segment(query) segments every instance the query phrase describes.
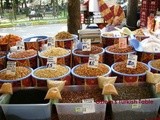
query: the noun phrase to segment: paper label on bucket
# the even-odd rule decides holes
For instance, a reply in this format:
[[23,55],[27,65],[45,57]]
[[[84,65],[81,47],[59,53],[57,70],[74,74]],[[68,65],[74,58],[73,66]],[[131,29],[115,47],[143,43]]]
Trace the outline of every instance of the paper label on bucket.
[[16,62],[14,61],[7,61],[7,69],[6,74],[13,75],[17,74],[16,73]]
[[137,109],[141,108],[141,104],[132,104],[132,109]]
[[98,54],[94,55],[96,54],[90,54],[89,57],[88,63],[88,67],[97,68],[99,63],[99,55]]
[[24,43],[25,42],[19,41],[17,43],[16,41],[17,51],[21,51],[25,50]]
[[132,54],[128,54],[127,67],[128,68],[136,68],[137,64],[137,57],[138,59],[137,55]]
[[49,37],[48,40],[47,44],[49,48],[49,46],[55,47],[55,40],[51,37]]
[[82,39],[82,51],[91,51],[91,39]]
[[84,99],[82,100],[83,106],[83,113],[85,114],[90,113],[94,113],[95,111],[95,105],[93,97],[92,99]]
[[127,48],[127,39],[125,38],[119,38],[119,48]]
[[47,60],[47,68],[50,68],[55,69],[57,62],[57,58],[55,57],[49,57]]

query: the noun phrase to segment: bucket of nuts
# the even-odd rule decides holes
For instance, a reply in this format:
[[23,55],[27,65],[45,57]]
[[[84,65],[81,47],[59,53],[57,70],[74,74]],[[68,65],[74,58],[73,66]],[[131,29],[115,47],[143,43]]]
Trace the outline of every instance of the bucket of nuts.
[[33,69],[37,68],[37,51],[32,49],[28,49],[30,50],[19,51],[13,52],[8,54],[7,56],[8,60],[12,61],[16,61],[17,66],[24,66],[33,68]]
[[65,48],[55,47],[48,47],[46,50],[39,52],[38,53],[40,61],[40,66],[45,66],[47,63],[47,59],[50,57],[56,57],[57,59],[57,64],[70,66],[71,61],[70,60],[71,54],[70,50],[64,49]]
[[74,66],[76,67],[73,67],[71,72],[72,72],[73,77],[75,84],[80,85],[97,85],[98,83],[97,75],[98,76],[109,76],[111,72],[111,70],[109,66],[105,64],[101,63],[99,63],[97,68],[93,68],[88,66],[88,63],[83,63],[85,64],[81,64]]
[[147,38],[149,38],[149,36],[146,36],[144,33],[142,28],[138,29],[137,29],[133,31],[133,33],[137,40],[141,41]]
[[7,52],[5,51],[0,51],[0,70],[4,69],[5,67],[6,69],[6,60]]
[[105,48],[105,54],[104,59],[105,57],[105,62],[106,64],[111,66],[113,63],[118,62],[124,61],[127,60],[128,54],[134,54],[135,52],[132,46],[127,45],[126,48],[120,48],[118,44],[114,44],[114,45],[109,46]]
[[114,63],[111,67],[112,72],[113,70],[113,76],[117,76],[117,80],[116,82],[132,83],[138,82],[139,81],[144,82],[146,79],[146,72],[149,71],[150,71],[150,67],[146,64],[141,62],[137,62],[136,68],[128,68],[127,66],[127,62],[118,62]]
[[47,84],[47,80],[59,80],[66,81],[65,84],[66,85],[71,85],[72,83],[72,81],[70,73],[71,69],[70,71],[70,67],[63,65],[55,65],[55,67],[53,68],[49,68],[46,66],[42,66],[37,68],[33,70],[32,74],[34,86],[39,86],[37,87],[41,86],[39,87],[46,86]]
[[149,67],[150,67],[152,72],[155,73],[160,73],[160,59],[155,59],[157,60],[152,60],[148,62]]
[[92,46],[91,47],[91,51],[84,51],[81,49],[74,49],[72,52],[73,56],[73,60],[74,66],[80,64],[89,62],[88,61],[90,53],[91,54],[98,54],[99,56],[99,62],[102,63],[103,63],[103,59],[104,49],[102,47]]
[[102,41],[103,45],[103,49],[104,48],[108,46],[112,46],[110,45],[116,44],[120,41],[118,40],[122,38],[127,40],[128,42],[128,36],[120,34],[119,31],[112,31],[110,32],[106,32],[101,34]]
[[15,75],[11,74],[9,74],[7,73],[7,69],[4,69],[0,71],[0,81],[1,83],[8,82],[12,83],[13,87],[28,87],[32,86],[31,76],[32,70],[33,72],[32,68],[28,67],[18,66],[17,65]]
[[24,41],[25,48],[26,50],[31,49],[37,50],[38,51],[42,49],[43,44],[46,44],[48,39],[48,37],[46,36],[34,36],[32,37],[26,38],[22,41]]
[[58,33],[55,35],[55,41],[56,47],[61,47],[67,49],[72,49],[73,47],[74,40],[77,40],[78,36],[74,34],[69,34],[71,33],[63,31]]

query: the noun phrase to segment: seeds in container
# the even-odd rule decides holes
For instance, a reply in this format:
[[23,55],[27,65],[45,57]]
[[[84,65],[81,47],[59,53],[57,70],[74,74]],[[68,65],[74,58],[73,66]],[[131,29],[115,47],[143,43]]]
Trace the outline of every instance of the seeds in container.
[[57,47],[50,47],[44,51],[41,52],[40,55],[45,57],[49,57],[56,56],[56,57],[59,56],[63,56],[69,54],[69,51],[63,48]]
[[160,59],[156,59],[158,60],[154,60],[151,62],[151,66],[155,68],[160,70]]
[[132,69],[134,68],[127,68],[126,64],[127,66],[127,62],[119,62],[115,64],[113,68],[115,71],[126,74],[140,74],[144,73],[148,70],[147,66],[141,63],[142,62],[137,62],[137,64],[136,68]]
[[56,40],[60,40],[69,39],[73,37],[72,34],[68,33],[70,32],[61,31],[63,32],[59,32],[59,33],[55,35]]
[[37,69],[34,73],[35,76],[41,78],[56,78],[64,75],[69,71],[68,68],[64,67],[66,66],[57,65],[56,64],[55,69],[49,68],[45,68]]
[[3,80],[14,80],[22,78],[30,74],[31,72],[31,70],[25,67],[19,66],[17,68],[16,66],[16,71],[15,75],[6,74],[6,70],[8,69],[6,69],[2,71],[0,71],[0,79]]
[[81,76],[90,77],[94,77],[103,75],[109,72],[108,66],[107,68],[104,64],[98,64],[98,66],[99,67],[95,68],[88,67],[88,64],[84,63],[86,64],[82,64],[77,67],[74,72],[78,75]]
[[18,58],[16,59],[22,58],[26,58],[31,57],[36,55],[38,53],[34,50],[32,49],[28,49],[30,50],[20,51],[14,52],[9,55],[10,58]]

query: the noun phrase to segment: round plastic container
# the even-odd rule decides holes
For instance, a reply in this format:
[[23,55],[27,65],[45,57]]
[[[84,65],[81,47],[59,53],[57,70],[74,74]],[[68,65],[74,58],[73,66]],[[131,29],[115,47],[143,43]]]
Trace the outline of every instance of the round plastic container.
[[[62,56],[57,56],[57,64],[60,64],[60,65],[66,65],[71,67],[71,64],[70,63],[71,63],[71,51],[70,50],[68,50],[69,52],[68,54]],[[40,66],[45,66],[47,64],[47,59],[49,58],[41,55],[40,53],[41,53],[41,52],[38,52],[39,60],[40,60]],[[43,52],[43,51],[42,52]]]
[[68,39],[56,40],[55,43],[56,48],[57,47],[61,47],[67,49],[72,49],[73,47],[74,40],[77,40],[78,36],[74,34],[72,34],[73,38]]
[[[0,83],[1,81],[0,85],[1,84],[8,82],[13,84],[11,85],[14,87],[31,87],[32,85],[31,77],[31,73],[32,73],[33,69],[29,67],[25,67],[27,68],[31,71],[27,76],[17,79],[13,80],[6,80],[2,79],[4,80],[0,79]],[[4,69],[0,71],[1,72],[5,71],[7,69]]]
[[123,53],[118,53],[112,52],[107,50],[109,46],[105,48],[105,57],[104,55],[105,60],[104,60],[107,65],[111,66],[113,63],[118,62],[124,61],[128,59],[128,54],[135,54],[136,52],[135,51]]
[[16,65],[19,66],[21,66],[30,67],[34,69],[37,68],[37,54],[34,55],[29,57],[23,58],[12,58],[9,56],[13,53],[8,53],[7,58],[8,60],[12,61],[16,61]]
[[29,49],[33,49],[39,51],[40,51],[44,43],[45,44],[46,44],[48,39],[48,37],[46,36],[35,36],[27,38],[26,38],[23,40],[25,45],[25,49],[28,50]]
[[156,61],[157,60],[152,60],[148,62],[148,66],[151,68],[151,72],[156,73],[160,73],[160,69],[153,67],[151,63]]
[[6,61],[7,63],[6,59],[7,53],[8,52],[2,51],[0,53],[0,70],[4,69],[5,67],[6,69]]
[[[86,63],[87,63],[89,59],[89,55],[78,54],[74,52],[78,49],[74,49],[72,52],[73,56],[73,64],[74,66],[79,64]],[[102,48],[101,47],[102,51],[103,52],[98,53],[99,57],[99,62],[102,63],[103,63],[104,59],[103,61],[104,49]]]
[[61,76],[53,78],[40,78],[34,75],[34,72],[40,69],[47,68],[46,66],[42,66],[40,67],[39,67],[33,70],[32,74],[32,78],[34,85],[34,86],[38,87],[36,86],[40,87],[48,85],[47,84],[46,80],[60,80],[64,81],[65,80],[66,81],[65,85],[71,85],[72,83],[71,75],[70,74],[71,70],[70,67],[66,66],[65,66],[68,70],[69,71],[65,74]]
[[114,44],[118,44],[119,42],[120,37],[121,38],[125,38],[128,42],[128,36],[116,37],[106,36],[102,34],[101,35],[103,47],[104,48],[108,46],[110,46]]
[[[73,79],[76,85],[97,85],[98,83],[98,81],[97,76],[90,77],[82,76],[79,75],[74,72],[75,69],[81,65],[81,64],[74,66],[71,71],[72,75],[73,75]],[[101,63],[99,63],[105,65],[108,69],[109,71],[106,73],[100,76],[106,76],[104,77],[110,76],[111,70],[109,66],[105,64]]]
[[[145,80],[146,82],[146,72],[139,74],[129,74],[121,73],[115,70],[114,67],[118,62],[114,63],[111,67],[111,69],[113,73],[112,75],[115,76],[117,76],[117,78],[116,82],[120,83],[124,82],[125,83],[136,83],[140,81],[144,82]],[[150,72],[150,67],[146,64],[141,62],[141,64],[145,65],[148,69]]]

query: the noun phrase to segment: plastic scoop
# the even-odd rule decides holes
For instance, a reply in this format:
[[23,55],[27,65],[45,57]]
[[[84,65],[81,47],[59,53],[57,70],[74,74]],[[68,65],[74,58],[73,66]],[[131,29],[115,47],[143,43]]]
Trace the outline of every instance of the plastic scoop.
[[143,49],[140,42],[136,39],[132,39],[129,41],[131,46],[133,46],[136,51],[143,51]]

